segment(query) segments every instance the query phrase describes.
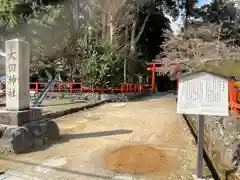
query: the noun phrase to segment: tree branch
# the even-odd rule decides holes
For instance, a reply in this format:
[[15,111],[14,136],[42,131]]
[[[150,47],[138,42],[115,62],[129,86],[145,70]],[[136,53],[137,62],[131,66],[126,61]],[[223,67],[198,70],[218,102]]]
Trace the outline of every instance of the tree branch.
[[142,34],[143,33],[147,23],[149,19],[149,15],[148,14],[145,18],[140,30],[135,40],[135,44],[138,42]]

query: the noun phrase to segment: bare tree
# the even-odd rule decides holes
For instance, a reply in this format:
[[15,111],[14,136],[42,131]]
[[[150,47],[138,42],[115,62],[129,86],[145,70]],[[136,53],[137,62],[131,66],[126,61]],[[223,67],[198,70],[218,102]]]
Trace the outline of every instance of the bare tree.
[[175,36],[170,32],[166,32],[166,40],[161,47],[163,50],[163,52],[159,54],[157,58],[164,63],[168,64],[172,62],[177,61],[183,64],[192,70],[201,65],[206,63],[210,61],[215,61],[217,64],[222,61],[231,57],[239,57],[239,53],[236,53],[236,49],[228,46],[223,42],[219,39],[221,29],[221,25],[204,25],[188,27],[188,33],[187,37],[182,34]]
[[112,45],[114,39],[114,35],[115,29],[117,25],[116,16],[121,13],[119,12],[122,11],[123,11],[121,14],[125,13],[124,10],[126,10],[126,8],[125,8],[129,2],[128,0],[99,0],[95,2],[97,3],[96,4],[100,9],[101,7],[102,15],[102,38],[109,41]]

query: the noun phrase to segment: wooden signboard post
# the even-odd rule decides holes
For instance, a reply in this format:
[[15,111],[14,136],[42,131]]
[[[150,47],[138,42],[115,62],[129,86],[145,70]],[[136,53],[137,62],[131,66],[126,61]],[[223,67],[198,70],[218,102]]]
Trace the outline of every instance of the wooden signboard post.
[[203,71],[199,71],[201,72],[197,72],[182,76],[180,76],[178,90],[177,113],[182,114],[198,115],[199,119],[197,149],[197,172],[196,177],[202,179],[203,177],[203,167],[204,161],[203,157],[204,147],[204,115],[221,116],[229,116],[228,90],[228,79],[209,72]]

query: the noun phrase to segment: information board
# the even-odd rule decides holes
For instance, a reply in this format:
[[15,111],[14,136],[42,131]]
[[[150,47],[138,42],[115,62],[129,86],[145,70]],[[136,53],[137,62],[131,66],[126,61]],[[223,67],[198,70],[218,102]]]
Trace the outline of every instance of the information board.
[[229,116],[228,89],[228,80],[223,78],[206,73],[198,73],[200,74],[190,75],[186,77],[180,78],[179,83],[178,90],[177,113],[182,114],[210,115],[217,116]]

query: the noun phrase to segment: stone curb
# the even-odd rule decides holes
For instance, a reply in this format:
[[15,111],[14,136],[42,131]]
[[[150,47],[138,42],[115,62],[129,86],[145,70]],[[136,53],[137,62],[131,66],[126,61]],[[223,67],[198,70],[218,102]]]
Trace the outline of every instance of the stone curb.
[[103,100],[105,101],[101,101],[93,103],[88,104],[80,107],[72,108],[60,111],[59,111],[52,113],[48,113],[43,115],[43,118],[47,118],[48,120],[48,118],[53,119],[60,118],[58,117],[64,116],[75,113],[79,111],[81,111],[87,109],[93,108],[97,106],[101,105],[105,103],[111,102],[111,100]]
[[[88,104],[80,107],[72,108],[60,111],[54,112],[55,113],[50,113],[43,115],[43,118],[50,119],[55,119],[64,116],[79,112],[80,111],[84,111],[82,110],[93,108],[101,105],[107,103],[117,101],[117,97],[114,99],[112,99],[100,101],[93,103]],[[143,93],[139,94],[125,94],[126,98],[127,96],[128,101],[130,101],[142,98],[147,96],[151,94],[149,93]]]

